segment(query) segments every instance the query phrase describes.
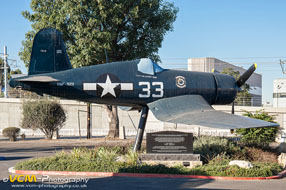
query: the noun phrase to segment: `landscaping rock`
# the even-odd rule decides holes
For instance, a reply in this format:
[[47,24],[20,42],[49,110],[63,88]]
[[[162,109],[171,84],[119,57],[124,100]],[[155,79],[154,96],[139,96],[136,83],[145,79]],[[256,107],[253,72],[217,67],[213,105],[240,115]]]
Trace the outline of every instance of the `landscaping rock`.
[[229,165],[237,165],[238,167],[248,169],[253,167],[253,166],[249,161],[239,160],[234,160],[232,161],[231,162],[230,160]]
[[284,167],[285,169],[286,167],[286,153],[281,153],[281,154],[278,158],[278,163]]
[[125,160],[124,156],[119,156],[117,157],[116,158],[116,162],[126,162],[126,158]]

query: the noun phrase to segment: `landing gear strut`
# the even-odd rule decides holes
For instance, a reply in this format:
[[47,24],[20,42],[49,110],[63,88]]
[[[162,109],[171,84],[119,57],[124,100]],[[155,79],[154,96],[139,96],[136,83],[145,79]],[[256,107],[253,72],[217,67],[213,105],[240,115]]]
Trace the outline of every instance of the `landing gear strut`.
[[145,108],[144,106],[141,112],[141,116],[140,119],[137,133],[133,149],[133,152],[139,151],[141,149],[142,139],[143,141],[143,136],[145,128],[148,115],[149,108],[146,106]]

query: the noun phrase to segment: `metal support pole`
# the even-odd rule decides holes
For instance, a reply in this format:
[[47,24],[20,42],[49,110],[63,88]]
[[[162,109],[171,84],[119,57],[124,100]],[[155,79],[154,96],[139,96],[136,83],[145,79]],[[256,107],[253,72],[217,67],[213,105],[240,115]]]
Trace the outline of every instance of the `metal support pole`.
[[234,102],[232,102],[232,109],[231,113],[234,114],[235,110],[234,109]]
[[143,108],[141,112],[141,115],[138,128],[136,137],[133,149],[133,152],[139,151],[141,149],[142,139],[143,141],[143,136],[145,128],[148,115],[149,108],[147,106]]
[[79,132],[79,136],[81,140],[81,135],[80,122],[80,111],[82,110],[78,110],[78,122]]
[[[234,108],[235,104],[234,106],[234,100],[232,103],[232,109],[231,114],[234,114],[235,112]],[[230,133],[233,134],[234,133],[234,129],[230,129]]]
[[91,131],[90,133],[91,129],[90,131],[91,127],[91,104],[89,103],[87,103],[87,139],[90,139],[91,137]]
[[8,57],[7,52],[7,46],[4,46],[4,97],[6,98],[8,97],[7,92],[7,71],[8,67],[7,62],[7,55]]

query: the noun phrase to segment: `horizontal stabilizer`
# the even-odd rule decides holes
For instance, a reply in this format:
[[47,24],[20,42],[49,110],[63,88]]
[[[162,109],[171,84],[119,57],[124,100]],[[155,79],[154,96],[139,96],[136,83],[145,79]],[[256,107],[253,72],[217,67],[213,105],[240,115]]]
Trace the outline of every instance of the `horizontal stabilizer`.
[[16,81],[25,82],[56,82],[60,81],[49,76],[30,76],[32,77],[23,78],[19,79],[15,78]]
[[185,95],[169,98],[161,99],[148,104],[149,108],[157,119],[165,122],[178,123],[192,125],[199,125],[208,127],[226,129],[247,128],[262,127],[275,126],[279,126],[278,124],[250,118],[226,113],[219,111],[214,110],[205,100],[202,96],[198,95]]
[[18,78],[23,77],[27,77],[29,75],[25,74],[14,74],[10,76],[12,77],[11,78],[15,79]]

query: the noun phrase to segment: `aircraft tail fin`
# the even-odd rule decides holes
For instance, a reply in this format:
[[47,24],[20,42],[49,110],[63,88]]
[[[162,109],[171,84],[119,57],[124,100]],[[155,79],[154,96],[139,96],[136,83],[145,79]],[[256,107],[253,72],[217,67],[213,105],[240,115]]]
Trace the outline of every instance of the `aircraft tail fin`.
[[61,33],[57,30],[53,28],[46,28],[39,31],[36,35],[33,42],[32,52],[30,62],[28,75],[40,74],[44,73],[48,73],[66,70],[71,69],[72,67],[69,60]]

